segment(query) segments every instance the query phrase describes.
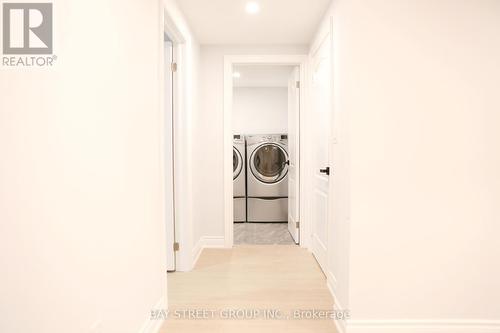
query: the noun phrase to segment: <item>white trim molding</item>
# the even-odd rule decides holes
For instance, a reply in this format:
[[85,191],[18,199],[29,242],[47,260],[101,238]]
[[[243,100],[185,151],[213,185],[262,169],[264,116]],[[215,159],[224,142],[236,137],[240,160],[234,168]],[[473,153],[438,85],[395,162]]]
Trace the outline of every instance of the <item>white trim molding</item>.
[[[144,322],[141,328],[138,333],[158,333],[165,322],[165,319],[163,318],[153,320],[150,315],[147,318]],[[164,297],[162,297],[155,305],[151,310],[162,310],[166,311],[167,307],[167,305]]]
[[500,321],[494,320],[448,320],[348,320],[346,333],[500,333]]
[[[333,310],[335,311],[342,312],[347,310],[343,307],[343,306],[338,299],[336,295],[337,293],[337,281],[334,274],[330,271],[328,271],[327,278],[327,287],[331,294],[334,302],[333,306]],[[336,328],[336,332],[339,333],[346,333],[346,320],[334,320],[334,324]]]
[[162,181],[162,208],[165,212],[165,171],[164,138],[168,131],[164,126],[164,89],[164,56],[163,37],[165,32],[172,39],[174,47],[173,61],[177,63],[177,69],[174,81],[173,107],[174,147],[174,204],[175,236],[176,242],[180,244],[180,248],[176,255],[176,271],[189,271],[193,265],[191,253],[194,245],[192,234],[193,225],[191,201],[192,197],[192,156],[191,152],[192,146],[190,130],[190,113],[192,113],[193,106],[186,94],[190,87],[196,84],[192,77],[191,60],[191,50],[196,43],[190,38],[191,34],[181,12],[174,2],[168,1],[159,1],[161,14],[160,35],[161,42],[160,47],[161,52],[160,63],[160,84],[161,88],[160,93],[161,102],[160,111],[160,122],[161,130],[160,145]]
[[202,236],[195,245],[192,252],[192,255],[193,269],[196,264],[204,248],[225,248],[224,237],[214,236]]
[[334,299],[337,292],[337,289],[338,283],[336,278],[334,274],[329,270],[328,270],[326,275],[327,277],[327,285]]
[[[346,333],[347,331],[347,327],[346,329],[347,324],[345,319],[340,319],[338,320],[334,320],[335,328],[336,326],[337,333]],[[348,311],[339,301],[335,294],[332,294],[334,302],[333,309],[333,310],[337,312],[341,312]]]

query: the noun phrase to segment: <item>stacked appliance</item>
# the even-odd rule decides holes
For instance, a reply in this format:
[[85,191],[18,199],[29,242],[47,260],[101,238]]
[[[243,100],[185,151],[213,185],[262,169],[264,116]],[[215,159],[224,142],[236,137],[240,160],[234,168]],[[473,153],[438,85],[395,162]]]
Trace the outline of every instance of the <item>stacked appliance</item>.
[[286,222],[288,219],[288,177],[287,179],[289,161],[288,156],[288,143],[286,134],[276,134],[272,135],[251,135],[246,137],[247,175],[247,222]]
[[246,183],[245,148],[245,138],[241,135],[234,135],[233,138],[233,200],[234,222],[246,222]]

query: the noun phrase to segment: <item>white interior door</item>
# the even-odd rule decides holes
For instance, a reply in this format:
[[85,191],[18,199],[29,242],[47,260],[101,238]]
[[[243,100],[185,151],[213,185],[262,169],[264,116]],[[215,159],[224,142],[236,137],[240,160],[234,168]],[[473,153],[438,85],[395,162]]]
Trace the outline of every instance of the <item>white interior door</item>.
[[173,74],[171,64],[173,61],[173,43],[165,36],[165,100],[165,116],[164,114],[165,128],[164,144],[165,150],[165,161],[164,165],[165,169],[165,188],[166,192],[165,199],[165,206],[167,250],[167,271],[174,271],[176,268],[176,261],[174,248],[175,238],[174,198],[174,159],[173,140],[174,136],[173,129]]
[[312,203],[312,234],[311,232],[312,251],[317,260],[324,272],[327,272],[328,220],[329,188],[329,168],[330,166],[329,155],[330,120],[331,106],[331,65],[330,34],[323,39],[312,55],[311,64],[312,75],[311,90],[311,101],[312,129],[311,127],[312,145],[311,149],[312,185],[311,197]]
[[291,73],[288,82],[288,148],[289,158],[288,181],[288,229],[296,244],[299,244],[299,227],[298,227],[300,207],[299,192],[299,153],[300,143],[299,139],[300,109],[300,83],[299,85],[300,78],[299,67],[295,67]]

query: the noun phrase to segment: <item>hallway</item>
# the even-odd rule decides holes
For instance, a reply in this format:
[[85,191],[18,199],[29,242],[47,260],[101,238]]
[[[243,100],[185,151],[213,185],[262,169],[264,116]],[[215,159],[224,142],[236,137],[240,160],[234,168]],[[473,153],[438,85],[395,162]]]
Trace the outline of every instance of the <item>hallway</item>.
[[[326,280],[311,253],[301,247],[284,245],[242,245],[229,249],[205,249],[201,255],[195,268],[190,272],[171,273],[168,277],[168,299],[170,315],[162,329],[161,333],[172,332],[260,332],[335,332],[334,321],[327,319],[293,319],[294,310],[318,310],[333,311],[333,300],[326,286]],[[202,315],[196,314],[197,320],[177,319],[176,314],[185,314],[179,311],[201,309],[212,311],[207,319],[200,319]],[[228,319],[231,313],[227,310],[241,310],[257,310],[256,316],[248,313],[244,319]],[[283,319],[264,319],[264,310],[278,310]],[[303,316],[309,316],[312,311],[303,312]],[[287,315],[290,319],[284,319]]]
[[323,333],[500,333],[500,0],[58,0],[4,0],[0,5],[0,279],[0,333]]

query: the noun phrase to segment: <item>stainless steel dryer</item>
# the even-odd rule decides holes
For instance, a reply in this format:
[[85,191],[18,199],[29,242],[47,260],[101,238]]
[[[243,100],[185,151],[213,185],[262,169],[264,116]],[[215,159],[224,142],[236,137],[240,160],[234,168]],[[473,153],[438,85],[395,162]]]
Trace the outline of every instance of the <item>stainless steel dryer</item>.
[[254,135],[246,137],[247,153],[247,218],[248,222],[286,222],[288,218],[288,143],[286,134],[277,134],[273,135]]
[[234,135],[233,138],[233,200],[234,222],[246,222],[246,183],[245,148],[245,138],[241,135]]

